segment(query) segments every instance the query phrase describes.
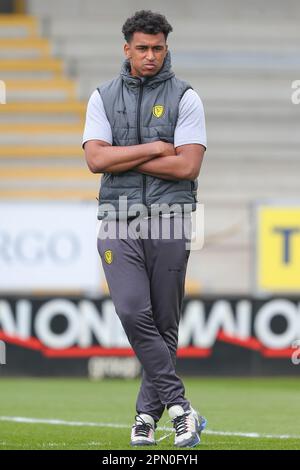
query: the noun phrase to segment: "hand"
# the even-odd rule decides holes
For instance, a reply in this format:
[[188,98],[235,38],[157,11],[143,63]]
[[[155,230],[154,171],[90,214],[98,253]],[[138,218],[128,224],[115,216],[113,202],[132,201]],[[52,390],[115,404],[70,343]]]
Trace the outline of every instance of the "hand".
[[160,152],[159,157],[169,156],[176,155],[176,153],[175,148],[173,144],[162,141],[159,141],[160,148]]

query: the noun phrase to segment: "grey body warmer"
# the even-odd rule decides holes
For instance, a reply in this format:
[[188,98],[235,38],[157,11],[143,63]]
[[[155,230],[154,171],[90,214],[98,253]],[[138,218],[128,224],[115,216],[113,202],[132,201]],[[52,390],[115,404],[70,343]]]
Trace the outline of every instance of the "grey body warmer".
[[[185,92],[192,87],[188,83],[176,78],[171,68],[171,59],[169,51],[160,72],[152,77],[134,77],[130,75],[130,64],[128,60],[124,61],[121,71],[120,76],[102,85],[98,89],[102,99],[107,117],[112,129],[113,145],[120,146],[134,145],[161,140],[174,144],[174,133],[178,117],[180,100]],[[196,210],[197,181],[181,180],[168,180],[143,174],[132,170],[116,174],[106,173],[102,176],[99,197],[98,219],[126,219],[143,215],[154,215],[158,213],[169,213],[172,206],[172,212],[189,212]]]

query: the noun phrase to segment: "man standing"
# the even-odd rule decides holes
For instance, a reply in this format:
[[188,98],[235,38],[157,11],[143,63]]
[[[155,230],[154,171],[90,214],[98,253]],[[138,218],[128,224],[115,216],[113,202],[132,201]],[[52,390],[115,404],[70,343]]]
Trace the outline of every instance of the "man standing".
[[[190,252],[186,246],[192,211],[196,210],[197,179],[206,147],[206,136],[203,106],[199,97],[189,84],[175,77],[171,67],[171,59],[166,40],[172,28],[163,15],[143,10],[126,20],[122,30],[126,41],[124,48],[126,59],[118,77],[100,86],[91,96],[88,106],[83,142],[88,167],[94,173],[102,173],[98,218],[102,221],[98,241],[98,248],[112,299],[129,341],[143,367],[143,378],[136,405],[137,413],[131,435],[131,445],[155,445],[154,431],[166,407],[175,429],[175,445],[181,447],[195,447],[200,441],[200,435],[207,422],[191,406],[185,395],[184,385],[175,371],[179,319],[183,300],[186,269]],[[161,233],[165,220],[169,225],[169,234],[166,238]],[[155,237],[151,228],[154,221],[158,223]],[[139,234],[133,229],[137,227],[132,221],[139,222]],[[177,236],[179,226],[183,235]]]

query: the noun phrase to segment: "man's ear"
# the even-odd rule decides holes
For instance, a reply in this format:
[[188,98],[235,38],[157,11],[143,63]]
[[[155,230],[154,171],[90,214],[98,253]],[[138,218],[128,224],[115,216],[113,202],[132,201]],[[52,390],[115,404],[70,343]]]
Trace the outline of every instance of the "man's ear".
[[167,56],[168,50],[168,44],[166,44],[165,57]]
[[124,52],[128,60],[129,59],[131,58],[130,49],[130,48],[127,42],[126,44],[125,42],[124,47]]

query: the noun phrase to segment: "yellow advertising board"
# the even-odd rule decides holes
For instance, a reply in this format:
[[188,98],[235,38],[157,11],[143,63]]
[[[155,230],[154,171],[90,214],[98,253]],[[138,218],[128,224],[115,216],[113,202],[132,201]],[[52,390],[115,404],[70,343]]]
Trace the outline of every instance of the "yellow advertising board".
[[256,250],[257,288],[271,292],[300,292],[300,203],[297,205],[261,205],[257,207],[257,227]]

